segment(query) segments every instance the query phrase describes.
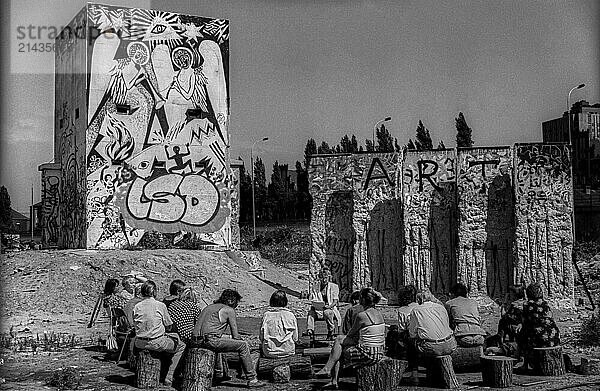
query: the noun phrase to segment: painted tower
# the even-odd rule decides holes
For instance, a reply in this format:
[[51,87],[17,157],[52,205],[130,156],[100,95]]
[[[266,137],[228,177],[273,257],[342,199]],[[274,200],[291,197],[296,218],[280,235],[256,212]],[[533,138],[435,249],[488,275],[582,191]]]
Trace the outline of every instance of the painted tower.
[[[47,215],[44,224],[53,227],[57,246],[61,248],[109,249],[137,245],[147,232],[176,233],[193,233],[208,245],[224,248],[234,247],[237,230],[237,177],[232,171],[228,153],[229,143],[229,25],[228,21],[161,11],[87,4],[57,38],[55,50],[55,154],[54,167],[59,166],[59,173],[51,184],[58,200],[53,223]],[[49,177],[43,164],[40,168],[43,178]]]

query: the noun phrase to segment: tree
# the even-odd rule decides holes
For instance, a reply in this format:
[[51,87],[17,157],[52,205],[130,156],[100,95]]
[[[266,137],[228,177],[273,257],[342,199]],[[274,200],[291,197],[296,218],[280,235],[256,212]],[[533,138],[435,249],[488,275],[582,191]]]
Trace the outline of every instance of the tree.
[[374,148],[372,140],[368,139],[366,139],[365,142],[365,150],[368,152],[373,152],[374,150]]
[[446,148],[444,143],[443,140],[440,140],[438,145],[437,149],[444,149]]
[[309,163],[309,156],[313,155],[317,153],[317,146],[315,140],[311,137],[307,142],[304,153],[304,165],[307,170]]
[[467,124],[464,116],[462,112],[459,112],[458,118],[455,118],[455,121],[457,132],[456,138],[457,142],[457,147],[472,147],[474,143],[472,139],[472,130]]
[[326,141],[322,141],[321,145],[317,148],[317,153],[320,154],[328,154],[335,153],[335,150],[329,146],[329,145]]
[[431,150],[433,149],[433,146],[430,134],[428,128],[427,130],[420,119],[418,126],[416,130],[416,139],[415,146],[416,144],[416,149],[420,151]]
[[339,147],[340,145],[340,152],[345,153],[349,153],[353,152],[352,149],[352,145],[349,137],[347,136],[349,135],[345,135],[341,138],[340,142]]
[[401,148],[399,144],[398,145],[398,141],[397,138],[394,138],[394,148],[396,152],[400,152],[401,150]]
[[7,190],[5,186],[1,186],[0,189],[0,231],[6,233],[12,230],[12,228],[11,203],[10,197]]
[[255,195],[256,215],[257,219],[260,218],[264,218],[265,214],[264,214],[267,195],[266,181],[265,172],[265,166],[260,157],[255,158],[254,167]]
[[[274,161],[273,168],[268,189],[267,211],[271,219],[275,219],[280,220],[285,213],[283,205],[285,202],[285,192],[284,177],[282,179],[280,167],[278,161]],[[286,164],[284,168],[288,168]]]
[[384,124],[380,124],[382,125],[377,129],[376,134],[378,146],[377,149],[380,152],[394,152],[394,141],[388,130],[386,129]]
[[355,135],[352,135],[350,143],[351,147],[350,153],[351,152],[353,152],[354,153],[359,151],[357,139],[356,139]]
[[406,146],[407,149],[410,150],[415,150],[417,149],[413,141],[411,140],[413,139],[409,139],[409,141]]
[[297,160],[296,165],[297,182],[296,203],[296,207],[294,208],[296,211],[296,217],[302,219],[309,219],[311,211],[311,205],[312,199],[309,192],[308,172]]
[[[251,177],[243,165],[240,169],[240,221],[251,221],[252,217],[252,187]],[[241,157],[237,159],[241,159]]]

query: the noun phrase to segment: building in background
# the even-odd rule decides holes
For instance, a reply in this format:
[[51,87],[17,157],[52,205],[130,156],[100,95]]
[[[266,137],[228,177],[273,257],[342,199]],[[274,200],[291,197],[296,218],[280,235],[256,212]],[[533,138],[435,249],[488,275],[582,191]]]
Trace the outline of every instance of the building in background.
[[[578,240],[589,240],[600,239],[600,102],[590,106],[588,101],[583,100],[573,104],[571,108],[571,139],[573,146],[573,176],[574,196],[575,224],[576,235]],[[562,117],[543,122],[542,125],[543,143],[569,142],[568,123],[568,115],[566,111]]]

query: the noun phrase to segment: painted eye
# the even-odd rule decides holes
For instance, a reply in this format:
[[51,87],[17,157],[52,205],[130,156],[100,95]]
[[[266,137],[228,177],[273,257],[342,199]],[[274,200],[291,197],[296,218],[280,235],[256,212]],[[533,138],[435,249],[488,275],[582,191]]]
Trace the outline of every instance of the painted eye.
[[151,31],[151,33],[155,34],[159,34],[163,33],[166,29],[166,26],[164,25],[156,25]]
[[149,164],[149,162],[147,161],[141,161],[143,162],[139,163],[138,168],[140,169],[144,169],[148,168]]

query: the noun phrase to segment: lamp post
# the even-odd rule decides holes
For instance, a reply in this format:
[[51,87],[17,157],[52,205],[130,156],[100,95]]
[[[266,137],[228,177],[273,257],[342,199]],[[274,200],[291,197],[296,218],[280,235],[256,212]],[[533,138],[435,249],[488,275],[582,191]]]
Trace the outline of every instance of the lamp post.
[[253,237],[256,238],[256,224],[255,201],[255,183],[254,172],[253,153],[253,149],[257,142],[264,142],[268,140],[268,137],[263,137],[262,139],[258,140],[255,141],[252,145],[250,150],[251,154],[251,168],[252,190],[252,206],[253,228]]
[[388,116],[389,117],[387,117],[376,122],[373,128],[373,135],[372,139],[373,145],[373,151],[375,151],[375,135],[377,126],[381,123],[384,122],[390,121],[392,118]]
[[583,83],[576,86],[574,87],[569,91],[567,99],[567,103],[568,123],[568,127],[569,145],[572,145],[571,126],[571,115],[570,98],[571,94],[574,90],[583,88],[586,85]]

